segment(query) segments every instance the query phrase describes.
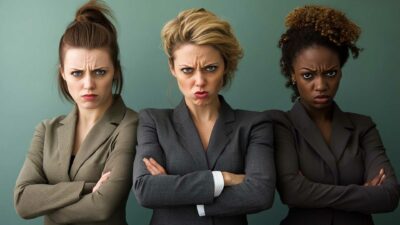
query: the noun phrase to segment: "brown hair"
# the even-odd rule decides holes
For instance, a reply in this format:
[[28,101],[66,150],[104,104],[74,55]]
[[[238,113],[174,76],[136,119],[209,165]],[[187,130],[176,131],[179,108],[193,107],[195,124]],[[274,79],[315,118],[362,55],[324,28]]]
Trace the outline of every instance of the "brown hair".
[[225,65],[225,72],[223,80],[223,87],[230,84],[231,81],[237,68],[238,62],[243,56],[243,52],[238,41],[235,36],[229,23],[219,18],[214,14],[202,8],[198,9],[191,9],[185,10],[179,13],[178,16],[165,24],[161,32],[161,38],[165,52],[169,59],[169,61],[173,66],[174,57],[173,52],[180,46],[188,43],[198,45],[209,45],[218,50],[223,58]]
[[115,94],[120,96],[123,85],[123,79],[119,56],[119,49],[117,41],[117,32],[113,24],[107,17],[113,18],[111,11],[103,1],[91,0],[79,8],[76,13],[74,21],[69,24],[60,40],[59,47],[59,58],[60,68],[58,74],[58,88],[60,93],[69,101],[74,102],[69,92],[65,81],[61,75],[61,71],[64,65],[64,58],[67,49],[72,47],[79,48],[93,49],[98,48],[105,48],[109,53],[114,67],[115,75],[114,73],[113,85],[115,88]]

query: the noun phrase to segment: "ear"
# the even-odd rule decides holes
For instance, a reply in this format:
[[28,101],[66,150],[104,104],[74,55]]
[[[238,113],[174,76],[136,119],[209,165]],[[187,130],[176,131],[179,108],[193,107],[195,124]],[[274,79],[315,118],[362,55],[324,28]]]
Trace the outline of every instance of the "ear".
[[291,77],[292,84],[293,82],[296,83],[296,81],[295,76],[292,72]]
[[65,80],[65,74],[63,69],[61,65],[59,65],[58,68],[59,72],[64,80]]
[[173,76],[176,77],[176,72],[175,71],[174,64],[172,63],[174,63],[172,59],[170,59],[168,64],[169,66],[170,71]]

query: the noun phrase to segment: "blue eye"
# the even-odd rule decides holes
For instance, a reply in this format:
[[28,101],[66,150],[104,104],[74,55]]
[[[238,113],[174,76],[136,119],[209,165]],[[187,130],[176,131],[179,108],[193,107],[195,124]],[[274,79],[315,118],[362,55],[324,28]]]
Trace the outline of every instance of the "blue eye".
[[313,74],[311,73],[304,73],[302,74],[303,78],[307,80],[312,78],[313,76]]
[[97,69],[93,72],[95,72],[95,75],[100,76],[104,76],[106,74],[106,70],[102,69]]
[[217,70],[218,67],[214,65],[208,65],[210,66],[206,66],[205,69],[204,67],[205,71],[209,72],[213,72]]
[[337,71],[335,70],[331,70],[333,71],[328,71],[326,74],[326,76],[331,77],[333,77],[337,75]]
[[76,70],[78,71],[72,71],[71,74],[72,76],[77,77],[78,77],[82,75],[82,71]]
[[187,67],[183,68],[181,68],[181,71],[186,74],[189,74],[193,72],[193,68]]

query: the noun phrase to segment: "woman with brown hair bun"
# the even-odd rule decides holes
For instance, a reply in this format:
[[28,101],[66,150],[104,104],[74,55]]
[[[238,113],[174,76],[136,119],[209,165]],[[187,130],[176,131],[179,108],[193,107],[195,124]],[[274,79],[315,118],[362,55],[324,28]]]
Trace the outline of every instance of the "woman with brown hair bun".
[[135,112],[126,107],[120,95],[123,83],[116,29],[107,17],[112,15],[106,5],[98,1],[89,1],[77,11],[75,20],[68,26],[60,40],[59,51],[59,72],[58,77],[60,93],[68,100],[74,104],[73,110],[66,116],[61,116],[41,122],[36,128],[28,154],[16,182],[14,197],[16,211],[21,217],[28,219],[43,216],[45,225],[67,224],[105,224],[126,225],[125,207],[132,183],[132,170],[136,141],[137,116]]
[[348,19],[342,12],[324,6],[305,6],[292,11],[286,18],[287,31],[280,38],[279,45],[282,51],[281,61],[281,70],[287,81],[286,86],[292,88],[294,105],[289,112],[269,111],[275,122],[275,140],[277,175],[277,186],[282,202],[289,206],[289,214],[280,224],[329,225],[370,225],[374,223],[371,214],[392,211],[397,207],[399,199],[399,188],[394,171],[386,154],[375,124],[370,117],[353,113],[343,112],[334,100],[342,75],[342,69],[349,56],[350,51],[355,59],[361,50],[355,45],[361,31],[359,27]]

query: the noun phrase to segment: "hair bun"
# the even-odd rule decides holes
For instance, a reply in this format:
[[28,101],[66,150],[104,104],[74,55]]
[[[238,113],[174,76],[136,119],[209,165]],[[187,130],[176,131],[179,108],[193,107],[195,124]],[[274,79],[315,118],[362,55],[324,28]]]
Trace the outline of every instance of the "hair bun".
[[113,17],[112,13],[110,9],[103,1],[97,0],[91,0],[85,4],[77,10],[75,17],[75,21],[78,22],[86,22],[99,24],[106,27],[107,28],[112,31],[114,31],[114,28],[109,26],[110,22],[107,17],[113,19]]

